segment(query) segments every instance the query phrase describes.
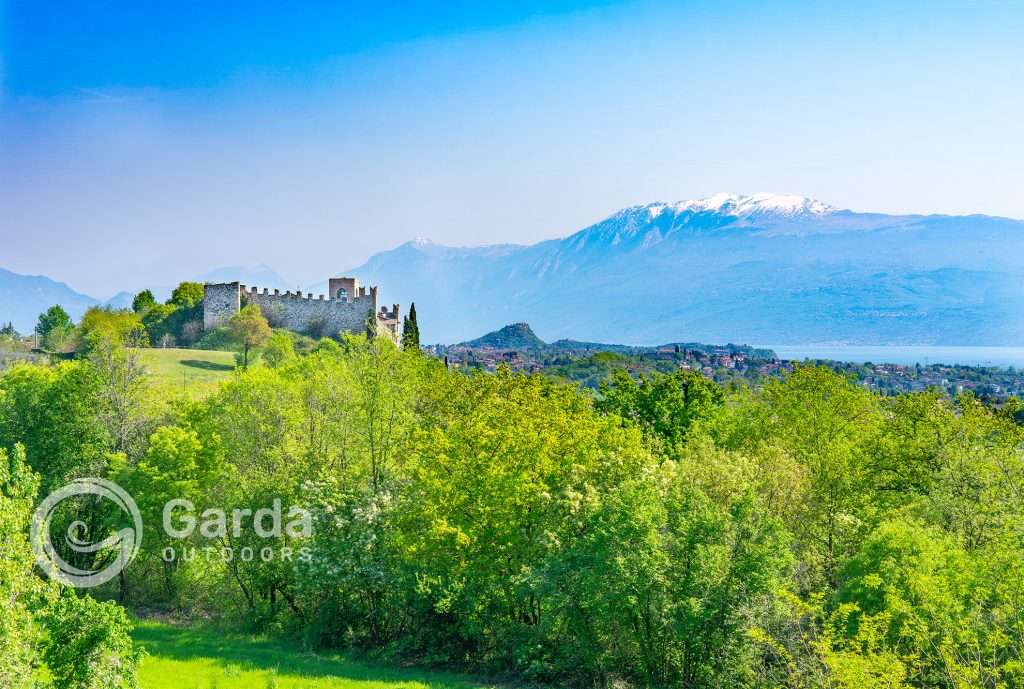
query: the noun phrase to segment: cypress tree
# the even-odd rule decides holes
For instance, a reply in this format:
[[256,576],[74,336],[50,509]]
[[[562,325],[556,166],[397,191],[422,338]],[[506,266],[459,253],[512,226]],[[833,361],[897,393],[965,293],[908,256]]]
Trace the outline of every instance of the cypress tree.
[[402,346],[404,350],[416,352],[420,351],[420,339],[415,306],[413,302],[410,307],[409,315],[403,320]]
[[365,323],[367,338],[371,340],[375,338],[378,334],[378,325],[376,313],[371,307],[368,311]]

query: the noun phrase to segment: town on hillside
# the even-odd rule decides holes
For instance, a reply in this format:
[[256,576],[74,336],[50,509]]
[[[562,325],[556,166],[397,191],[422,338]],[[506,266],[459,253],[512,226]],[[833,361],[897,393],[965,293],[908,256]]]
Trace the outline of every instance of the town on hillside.
[[[378,305],[378,288],[361,286],[357,278],[340,277],[329,280],[329,296],[248,287],[238,282],[201,284],[182,282],[165,304],[158,304],[147,290],[136,295],[131,309],[90,308],[76,325],[59,305],[40,315],[36,331],[29,335],[19,333],[10,322],[0,327],[0,369],[18,363],[73,356],[87,347],[91,330],[122,330],[135,346],[163,349],[173,348],[232,352],[244,345],[247,364],[249,348],[258,359],[263,341],[241,343],[230,331],[231,320],[249,306],[257,306],[269,332],[286,333],[296,351],[309,351],[321,337],[338,338],[344,333],[366,333],[370,329],[400,346],[420,346],[415,304],[404,317],[398,304]],[[865,388],[888,395],[936,389],[951,397],[966,392],[997,403],[1024,394],[1024,370],[1008,367],[931,364],[858,363],[829,360],[798,361],[780,358],[773,350],[731,343],[722,345],[683,341],[654,346],[610,344],[564,339],[549,343],[540,339],[526,323],[514,323],[470,341],[453,344],[423,344],[422,351],[443,361],[453,370],[494,372],[502,365],[516,372],[539,373],[597,393],[618,369],[636,376],[692,370],[722,385],[757,387],[769,379],[785,376],[801,363],[824,365],[851,378]]]
[[885,394],[894,394],[937,389],[950,396],[969,391],[980,397],[998,402],[1024,394],[1024,369],[940,364],[910,365],[887,363],[858,363],[819,359],[803,362],[779,358],[773,350],[734,344],[716,345],[691,342],[680,342],[648,347],[580,342],[569,339],[546,343],[534,334],[528,324],[518,322],[474,340],[453,345],[432,345],[424,348],[432,355],[446,360],[451,367],[467,370],[495,371],[501,365],[518,372],[538,373],[573,382],[595,391],[618,369],[623,369],[635,376],[654,372],[667,373],[677,370],[696,371],[723,385],[759,386],[768,378],[784,376],[800,363],[823,365],[853,378],[865,388]]

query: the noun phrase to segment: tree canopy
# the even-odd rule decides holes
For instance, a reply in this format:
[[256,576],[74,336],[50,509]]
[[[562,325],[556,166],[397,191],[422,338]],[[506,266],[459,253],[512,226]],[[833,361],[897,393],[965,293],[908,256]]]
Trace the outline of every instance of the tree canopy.
[[151,308],[157,303],[152,293],[148,288],[135,295],[132,302],[132,311],[139,314],[143,314]]
[[204,287],[201,283],[185,281],[179,284],[173,291],[169,303],[184,309],[189,309],[197,306],[201,304],[204,298]]
[[233,314],[228,323],[228,329],[231,336],[242,349],[243,356],[242,367],[248,367],[250,351],[254,348],[262,346],[272,335],[271,329],[258,304],[249,304]]
[[74,333],[74,326],[70,317],[60,305],[54,305],[40,315],[35,330],[39,336],[40,342],[44,348],[56,351],[65,347],[71,339]]

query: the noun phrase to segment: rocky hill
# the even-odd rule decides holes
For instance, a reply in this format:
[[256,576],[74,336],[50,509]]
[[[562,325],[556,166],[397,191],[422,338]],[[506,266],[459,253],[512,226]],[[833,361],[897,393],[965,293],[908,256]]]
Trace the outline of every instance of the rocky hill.
[[486,348],[527,351],[532,350],[540,350],[546,348],[547,344],[538,337],[527,323],[514,323],[470,341],[462,343],[458,346],[473,348]]

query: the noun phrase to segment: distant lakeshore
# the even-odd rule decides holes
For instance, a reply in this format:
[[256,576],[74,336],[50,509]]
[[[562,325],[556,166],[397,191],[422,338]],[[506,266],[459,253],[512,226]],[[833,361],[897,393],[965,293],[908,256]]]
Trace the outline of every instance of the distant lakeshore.
[[1011,367],[1024,368],[1024,347],[964,346],[894,345],[778,345],[756,345],[773,350],[780,359],[799,361],[807,359],[817,359],[857,363],[885,363],[907,365],[919,364],[923,366],[935,364],[994,367]]

